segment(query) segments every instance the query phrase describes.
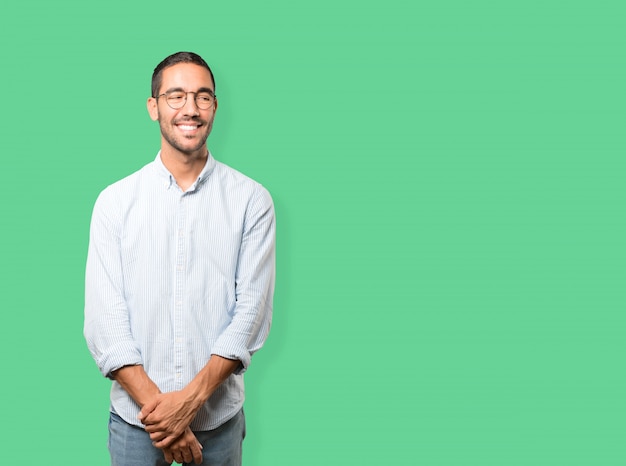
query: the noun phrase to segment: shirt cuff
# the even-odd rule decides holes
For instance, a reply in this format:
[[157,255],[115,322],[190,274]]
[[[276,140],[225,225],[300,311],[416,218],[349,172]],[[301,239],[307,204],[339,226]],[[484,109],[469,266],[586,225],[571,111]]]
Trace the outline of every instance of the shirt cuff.
[[139,365],[143,364],[140,352],[133,342],[121,342],[112,346],[97,359],[97,364],[102,374],[108,378],[112,378],[111,373],[125,366]]
[[212,349],[211,354],[213,354],[222,357],[226,359],[235,360],[239,360],[240,364],[237,369],[233,372],[236,376],[244,373],[247,369],[251,361],[251,355],[249,351],[245,350],[239,351],[235,351],[232,347],[228,348],[221,346],[216,346]]

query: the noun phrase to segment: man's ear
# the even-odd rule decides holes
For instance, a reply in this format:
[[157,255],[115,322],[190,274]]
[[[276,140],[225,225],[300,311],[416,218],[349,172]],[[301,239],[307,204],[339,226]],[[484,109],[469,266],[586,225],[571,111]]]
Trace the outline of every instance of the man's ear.
[[147,99],[147,109],[151,119],[154,121],[158,121],[159,114],[158,116],[157,98],[151,97]]

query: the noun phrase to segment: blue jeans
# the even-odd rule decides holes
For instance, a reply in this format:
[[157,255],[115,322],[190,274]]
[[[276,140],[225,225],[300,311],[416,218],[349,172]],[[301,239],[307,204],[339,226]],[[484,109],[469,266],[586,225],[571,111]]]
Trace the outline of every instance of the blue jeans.
[[[112,466],[167,466],[162,450],[154,447],[147,432],[141,428],[127,423],[116,414],[111,413],[109,423],[109,448]],[[212,431],[199,431],[194,433],[203,447],[202,454],[204,459],[200,466],[242,466],[242,443],[245,436],[245,417],[241,409],[233,418]]]

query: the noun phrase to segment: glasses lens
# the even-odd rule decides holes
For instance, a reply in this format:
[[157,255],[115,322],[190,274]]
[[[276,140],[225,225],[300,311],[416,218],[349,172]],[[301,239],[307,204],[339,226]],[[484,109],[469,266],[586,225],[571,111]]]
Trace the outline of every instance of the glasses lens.
[[207,93],[198,93],[195,97],[196,105],[201,109],[208,109],[212,107],[214,100],[214,98],[211,94]]
[[169,106],[174,109],[178,109],[183,107],[185,103],[186,99],[186,94],[182,92],[174,92],[166,95],[166,99]]

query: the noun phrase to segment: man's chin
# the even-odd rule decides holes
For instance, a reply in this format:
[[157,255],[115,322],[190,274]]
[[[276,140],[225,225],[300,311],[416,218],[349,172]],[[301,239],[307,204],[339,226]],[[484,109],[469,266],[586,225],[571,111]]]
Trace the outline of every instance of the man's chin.
[[191,156],[193,155],[197,155],[198,152],[203,152],[203,156],[206,152],[206,139],[199,141],[193,137],[187,137],[183,140],[179,141],[171,141],[166,139],[169,146],[174,150],[183,154]]

